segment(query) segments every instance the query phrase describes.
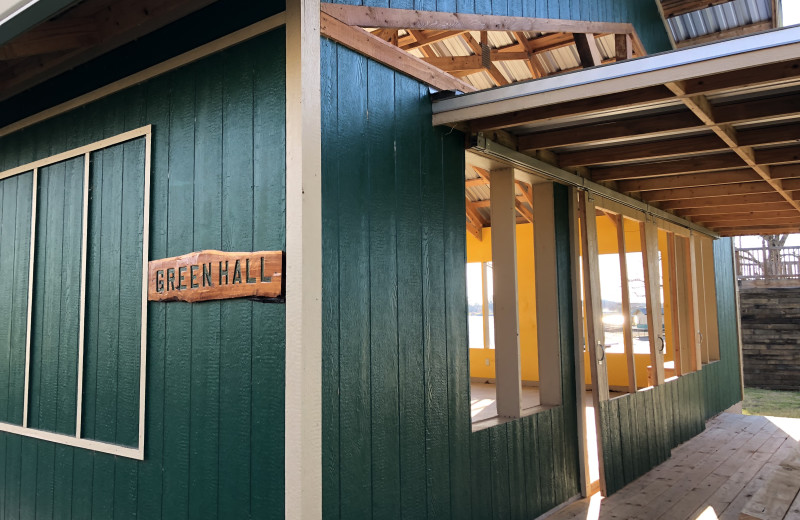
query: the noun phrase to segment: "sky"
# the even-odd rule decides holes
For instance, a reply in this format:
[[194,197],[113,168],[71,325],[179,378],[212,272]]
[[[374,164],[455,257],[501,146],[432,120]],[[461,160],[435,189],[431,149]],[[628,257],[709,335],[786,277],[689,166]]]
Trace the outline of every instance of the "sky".
[[800,0],[783,0],[783,22],[785,26],[793,25],[800,23]]

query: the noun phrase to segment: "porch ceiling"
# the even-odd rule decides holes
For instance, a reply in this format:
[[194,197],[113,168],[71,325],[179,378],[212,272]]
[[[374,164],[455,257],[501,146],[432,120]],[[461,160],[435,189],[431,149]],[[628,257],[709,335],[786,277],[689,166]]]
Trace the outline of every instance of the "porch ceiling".
[[465,127],[475,134],[503,137],[504,145],[531,157],[542,158],[566,170],[694,222],[725,236],[800,232],[800,54],[800,27],[791,27],[718,43],[686,49],[485,91],[437,100],[434,104],[434,123]]

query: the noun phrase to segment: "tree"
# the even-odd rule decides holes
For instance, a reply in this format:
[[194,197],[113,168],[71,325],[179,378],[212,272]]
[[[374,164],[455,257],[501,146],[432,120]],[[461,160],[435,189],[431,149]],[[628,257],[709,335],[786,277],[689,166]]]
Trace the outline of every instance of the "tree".
[[783,261],[781,251],[789,236],[788,234],[781,234],[777,235],[761,235],[766,251],[766,256],[764,260],[764,271],[765,278],[770,279],[777,278],[783,274]]

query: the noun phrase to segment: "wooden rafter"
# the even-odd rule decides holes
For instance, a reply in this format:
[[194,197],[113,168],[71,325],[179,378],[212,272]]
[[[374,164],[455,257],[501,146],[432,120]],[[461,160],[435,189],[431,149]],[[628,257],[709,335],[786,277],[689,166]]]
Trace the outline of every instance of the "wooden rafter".
[[370,7],[355,6],[339,4],[321,3],[321,10],[349,25],[376,28],[405,28],[429,30],[449,30],[531,32],[556,33],[628,34],[635,38],[636,33],[632,24],[548,19],[540,18],[483,15]]
[[679,188],[687,188],[705,186],[712,186],[757,181],[762,179],[750,169],[743,168],[734,170],[725,170],[706,173],[679,175],[619,181],[616,186],[618,190],[628,193]]
[[727,144],[714,135],[702,135],[651,142],[651,141],[627,145],[622,145],[606,148],[593,148],[588,150],[561,154],[559,159],[562,166],[584,166],[623,162],[637,160],[649,160],[664,159],[677,156],[713,152],[727,149]]
[[672,210],[688,208],[702,208],[712,206],[736,206],[752,204],[758,204],[787,202],[792,206],[781,194],[774,192],[772,193],[763,193],[759,194],[704,197],[676,200],[665,201],[660,204],[661,208],[667,210]]
[[356,51],[370,56],[377,61],[397,70],[405,73],[439,89],[448,90],[460,90],[464,92],[476,91],[474,87],[450,75],[361,28],[348,25],[323,12],[320,16],[321,35]]
[[701,94],[688,97],[680,82],[670,82],[665,85],[676,95],[680,97],[681,101],[702,121],[743,161],[761,177],[782,197],[800,212],[800,205],[793,193],[784,189],[781,180],[772,179],[769,167],[759,162],[752,148],[739,145],[738,132],[734,127],[724,122],[719,122],[714,109],[706,96]]
[[554,130],[525,134],[518,136],[518,146],[520,150],[544,149],[583,144],[597,143],[610,140],[618,140],[630,137],[640,137],[647,136],[654,137],[671,135],[683,131],[704,126],[702,122],[688,110],[661,115],[657,117],[643,117],[631,118],[609,123],[587,124]]
[[88,0],[61,14],[59,18],[47,21],[0,47],[0,59],[15,59],[15,62],[0,63],[0,99],[7,99],[35,85],[73,68],[78,65],[166,25],[210,4],[216,0],[134,0],[123,2],[108,0]]

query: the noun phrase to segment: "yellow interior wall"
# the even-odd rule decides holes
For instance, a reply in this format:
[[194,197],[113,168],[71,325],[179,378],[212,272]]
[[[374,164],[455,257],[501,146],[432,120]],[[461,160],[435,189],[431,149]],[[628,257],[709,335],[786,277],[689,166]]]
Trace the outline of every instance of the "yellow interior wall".
[[[539,381],[536,317],[534,262],[533,239],[533,224],[517,224],[517,265],[519,324],[521,371],[523,381]],[[469,352],[471,377],[482,378],[495,378],[495,350],[486,348],[482,349],[470,348]],[[481,241],[467,232],[467,263],[488,262],[492,260],[491,247],[491,228],[483,228]]]

